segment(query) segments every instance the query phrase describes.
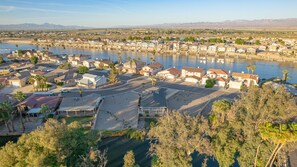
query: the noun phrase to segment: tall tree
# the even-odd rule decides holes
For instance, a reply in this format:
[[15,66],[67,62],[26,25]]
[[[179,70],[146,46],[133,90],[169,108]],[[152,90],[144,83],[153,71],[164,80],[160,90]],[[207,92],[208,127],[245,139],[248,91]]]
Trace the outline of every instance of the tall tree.
[[33,56],[30,58],[30,62],[33,64],[37,64],[38,62],[38,57],[37,56]]
[[118,76],[115,68],[113,66],[110,70],[110,72],[108,78],[110,83],[116,83],[118,80]]
[[125,155],[123,159],[124,159],[124,163],[123,167],[135,167],[136,166],[135,162],[135,158],[134,153],[131,149],[130,151],[128,151]]
[[248,71],[249,74],[251,72],[249,72],[251,68],[251,65],[249,63],[246,67]]
[[[14,96],[16,100],[17,98],[17,100],[19,103],[23,101],[26,97],[26,95],[21,91],[17,91],[17,92]],[[18,108],[18,109],[20,116],[21,121],[22,131],[25,132],[25,127],[23,117],[23,108]]]
[[288,80],[288,76],[289,72],[288,70],[284,70],[282,71],[283,73],[283,77],[282,78],[283,82],[286,82]]
[[[11,130],[12,128],[12,131],[15,132],[14,123],[13,124],[14,111],[14,107],[10,101],[3,101],[5,102],[0,103],[0,110],[6,125],[6,128],[7,126],[9,133]],[[10,123],[11,128],[11,129],[10,129],[9,125]]]
[[250,67],[250,69],[252,72],[253,75],[255,70],[256,70],[256,66],[254,65]]

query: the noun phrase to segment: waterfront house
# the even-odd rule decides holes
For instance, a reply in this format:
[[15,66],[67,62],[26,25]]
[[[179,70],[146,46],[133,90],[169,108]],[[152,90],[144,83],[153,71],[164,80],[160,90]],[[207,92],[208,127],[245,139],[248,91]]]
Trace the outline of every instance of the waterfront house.
[[156,76],[160,78],[167,79],[176,79],[180,76],[181,72],[179,69],[175,68],[171,68],[163,70],[159,72],[158,72]]
[[140,74],[144,75],[145,76],[149,76],[154,75],[160,71],[163,70],[163,65],[158,62],[154,62],[146,66],[144,66],[140,72]]
[[258,51],[263,52],[265,52],[267,50],[267,46],[263,45],[261,45],[260,47],[259,45]]
[[200,78],[205,75],[205,70],[202,68],[197,68],[187,67],[183,67],[181,73],[181,77],[184,78],[190,76],[195,76]]
[[246,53],[247,49],[243,48],[240,48],[236,50],[237,53],[241,53],[242,54]]
[[[249,74],[243,73],[233,72],[232,75],[232,77],[234,80],[239,82],[242,83],[241,85],[245,84],[243,85],[245,85],[249,87],[249,86],[254,85],[258,85],[259,77],[258,75],[254,74]],[[232,89],[232,86],[231,87]]]
[[83,74],[82,79],[78,80],[78,85],[81,86],[89,88],[95,88],[99,86],[103,85],[107,83],[107,79],[104,75],[102,76],[95,75],[86,73],[87,74]]
[[198,52],[198,46],[196,45],[190,45],[189,48],[189,52],[194,54]]
[[65,85],[74,85],[77,83],[74,81],[81,79],[82,77],[82,75],[73,71],[69,72],[60,76],[59,76],[55,78],[54,79],[57,84],[59,82],[64,84]]
[[9,83],[8,82],[7,78],[0,78],[0,88],[5,86]]
[[123,67],[122,68],[123,72],[134,74],[138,74],[142,68],[143,67],[145,66],[145,62],[140,61],[136,60],[130,60],[130,61],[123,63]]
[[226,50],[226,52],[231,53],[235,53],[236,51],[236,47],[230,46],[228,46]]
[[252,54],[256,54],[257,50],[258,49],[253,48],[249,47],[251,48],[247,48],[247,53]]
[[216,86],[223,87],[225,87],[229,81],[229,75],[230,71],[228,71],[220,69],[209,69],[206,74],[202,77],[202,84],[204,85],[208,79],[214,79],[216,82]]
[[204,45],[200,45],[199,47],[199,51],[202,52],[207,52],[208,48],[208,46]]
[[226,47],[222,46],[218,46],[218,49],[217,49],[219,53],[223,53],[226,52]]
[[268,48],[269,52],[277,52],[279,47],[276,45],[270,45]]
[[217,51],[217,46],[215,45],[210,45],[208,48],[207,52],[210,53],[216,53]]
[[82,66],[85,66],[90,69],[91,68],[95,67],[95,63],[94,65],[95,61],[90,59],[88,60],[84,60],[82,64],[84,65]]
[[113,63],[111,60],[106,59],[102,59],[100,60],[96,60],[94,63],[95,67],[99,69],[105,69],[110,68]]
[[12,74],[13,70],[12,68],[1,68],[0,71],[0,76],[5,76],[11,74]]

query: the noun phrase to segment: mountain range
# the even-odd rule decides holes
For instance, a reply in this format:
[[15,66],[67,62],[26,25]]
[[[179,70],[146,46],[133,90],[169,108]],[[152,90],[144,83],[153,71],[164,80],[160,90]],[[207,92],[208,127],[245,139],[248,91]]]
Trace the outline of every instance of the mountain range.
[[77,26],[75,25],[67,26],[55,24],[46,23],[42,24],[26,23],[22,24],[16,24],[4,25],[0,25],[0,30],[65,30],[82,29],[90,29],[90,27]]
[[297,18],[290,18],[288,19],[270,19],[250,20],[230,20],[219,22],[202,22],[182,23],[169,23],[150,25],[137,26],[135,27],[142,28],[199,28],[203,29],[208,28],[212,29],[225,28],[231,28],[229,29],[236,28],[286,28],[297,28]]
[[[186,28],[209,29],[218,29],[222,28],[227,29],[241,29],[239,28],[247,29],[251,29],[255,28],[257,29],[261,28],[266,29],[280,28],[282,29],[289,28],[287,29],[297,28],[297,18],[290,18],[286,19],[271,19],[249,20],[230,20],[219,22],[202,22],[180,23],[169,23],[149,25],[131,26],[117,26],[113,28]],[[47,23],[41,24],[27,23],[22,24],[16,24],[4,25],[0,25],[0,30],[64,30],[87,29],[94,29],[91,27],[78,26],[74,25],[68,26]]]

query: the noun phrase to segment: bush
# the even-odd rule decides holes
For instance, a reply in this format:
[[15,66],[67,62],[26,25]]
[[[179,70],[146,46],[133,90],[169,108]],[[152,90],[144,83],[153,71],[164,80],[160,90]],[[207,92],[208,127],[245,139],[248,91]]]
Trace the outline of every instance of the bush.
[[65,85],[64,84],[64,82],[56,82],[56,85],[61,86]]
[[79,66],[77,69],[78,73],[80,74],[84,74],[88,72],[89,72],[89,71],[88,67],[84,66]]
[[208,79],[206,82],[205,88],[210,88],[214,87],[214,86],[216,83],[217,82],[213,79]]

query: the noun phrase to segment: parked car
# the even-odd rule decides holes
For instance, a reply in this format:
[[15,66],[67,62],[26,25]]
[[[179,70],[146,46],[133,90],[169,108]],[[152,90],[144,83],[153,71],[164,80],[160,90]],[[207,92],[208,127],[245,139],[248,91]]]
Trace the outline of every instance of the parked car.
[[66,89],[65,90],[61,90],[61,93],[69,93],[70,91]]

